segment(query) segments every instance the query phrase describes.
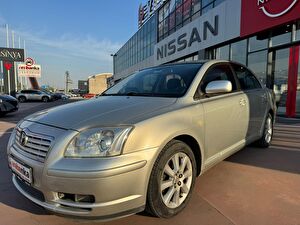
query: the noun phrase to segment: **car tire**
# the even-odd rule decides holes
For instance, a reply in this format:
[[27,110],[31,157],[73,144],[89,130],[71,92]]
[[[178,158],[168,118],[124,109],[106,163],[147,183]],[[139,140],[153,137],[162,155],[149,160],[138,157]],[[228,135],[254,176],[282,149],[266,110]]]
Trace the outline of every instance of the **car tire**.
[[146,209],[147,212],[157,217],[166,218],[173,217],[185,208],[190,199],[193,188],[195,184],[196,174],[196,163],[194,153],[188,145],[181,141],[173,140],[166,145],[159,155],[153,167],[149,181],[148,187]]
[[21,102],[22,103],[26,101],[26,97],[22,96],[21,95],[18,99],[20,103]]
[[49,102],[49,98],[45,96],[43,98],[42,96],[42,101],[45,102]]
[[256,146],[259,147],[264,148],[268,148],[270,145],[272,140],[273,134],[273,118],[271,114],[268,114],[265,121],[263,130],[263,134],[261,138],[257,141],[255,143]]

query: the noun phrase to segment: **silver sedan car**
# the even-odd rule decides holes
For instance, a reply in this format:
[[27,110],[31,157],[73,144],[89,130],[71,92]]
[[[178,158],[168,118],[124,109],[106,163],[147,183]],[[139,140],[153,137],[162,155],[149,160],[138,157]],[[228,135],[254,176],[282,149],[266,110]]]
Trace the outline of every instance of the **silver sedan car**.
[[26,118],[17,125],[10,138],[8,145],[8,161],[13,174],[13,182],[18,191],[38,205],[56,213],[87,218],[110,219],[132,214],[145,210],[158,217],[170,218],[183,210],[190,199],[196,177],[202,174],[217,163],[251,143],[261,147],[269,147],[272,138],[275,109],[274,95],[271,91],[263,87],[253,73],[243,65],[226,61],[207,61],[201,62],[170,64],[142,70],[124,79],[106,91],[97,99],[69,104],[39,112]]

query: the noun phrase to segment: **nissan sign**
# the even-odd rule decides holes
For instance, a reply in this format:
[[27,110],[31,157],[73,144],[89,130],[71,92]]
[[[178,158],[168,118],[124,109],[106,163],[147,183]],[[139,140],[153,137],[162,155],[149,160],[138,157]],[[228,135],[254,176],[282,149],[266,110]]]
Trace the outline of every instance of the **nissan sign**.
[[242,0],[241,21],[241,37],[243,37],[251,35],[267,29],[299,19],[300,19],[300,0],[281,0],[283,1],[275,0]]
[[170,35],[159,42],[155,45],[154,64],[157,65],[173,61],[186,56],[197,52],[212,46],[231,40],[240,36],[240,11],[231,9],[239,9],[241,5],[241,0],[226,0],[208,12],[202,15]]
[[24,49],[6,48],[0,48],[0,60],[5,61],[20,62],[24,62]]

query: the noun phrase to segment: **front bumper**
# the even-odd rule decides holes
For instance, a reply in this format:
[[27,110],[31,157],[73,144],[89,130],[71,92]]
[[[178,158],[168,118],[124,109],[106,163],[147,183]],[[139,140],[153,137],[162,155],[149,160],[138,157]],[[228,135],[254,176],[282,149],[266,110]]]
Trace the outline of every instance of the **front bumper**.
[[[18,191],[30,200],[46,209],[56,213],[70,216],[99,219],[103,220],[122,217],[126,215],[130,215],[142,211],[146,203],[146,197],[148,181],[157,152],[156,148],[150,149],[129,154],[105,159],[67,159],[63,158],[57,161],[53,164],[48,163],[47,160],[43,163],[27,158],[22,155],[11,146],[7,153],[33,169],[33,183],[31,188],[42,193],[44,198],[38,198],[23,187],[28,184],[21,185],[17,177],[13,174],[13,182]],[[91,203],[76,202],[59,198],[59,193],[63,193],[83,195],[91,195],[95,197],[95,202]],[[99,164],[104,165],[111,165],[106,168],[99,169]]]

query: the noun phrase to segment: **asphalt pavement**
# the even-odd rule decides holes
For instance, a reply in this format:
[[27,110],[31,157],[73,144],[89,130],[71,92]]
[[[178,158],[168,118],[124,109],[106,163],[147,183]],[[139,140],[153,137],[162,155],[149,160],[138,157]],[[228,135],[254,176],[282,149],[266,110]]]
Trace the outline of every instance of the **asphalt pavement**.
[[11,181],[11,173],[7,165],[6,147],[11,131],[19,120],[34,112],[51,107],[72,102],[71,100],[46,103],[22,103],[19,111],[0,118],[0,225],[25,225],[29,224],[40,225],[98,224],[117,225],[115,224],[130,225],[142,224],[147,225],[154,224],[193,225],[197,224],[210,225],[225,225],[229,224],[250,225],[300,225],[300,120],[278,118],[275,128],[274,138],[271,147],[267,149],[260,149],[252,147],[247,147],[222,162],[197,179],[194,191],[190,202],[184,211],[172,219],[163,219],[155,218],[143,213],[112,221],[106,222],[76,220],[55,215],[34,204],[17,192]]

